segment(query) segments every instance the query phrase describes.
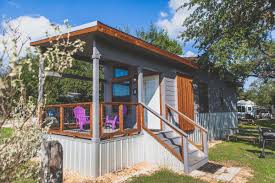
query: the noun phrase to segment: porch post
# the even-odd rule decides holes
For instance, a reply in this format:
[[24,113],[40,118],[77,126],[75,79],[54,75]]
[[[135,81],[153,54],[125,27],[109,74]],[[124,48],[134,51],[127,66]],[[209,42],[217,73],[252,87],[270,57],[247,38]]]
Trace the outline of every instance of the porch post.
[[99,94],[99,64],[100,54],[96,46],[96,42],[94,40],[93,42],[93,52],[92,56],[93,68],[93,104],[92,115],[93,121],[92,126],[93,124],[92,131],[92,146],[93,152],[91,155],[92,165],[93,169],[92,167],[93,172],[92,173],[94,177],[96,177],[100,176],[100,161],[101,163],[100,154],[100,135],[99,131],[100,131],[99,127],[100,117],[100,113]]
[[143,83],[143,69],[142,67],[138,67],[137,69],[138,75],[138,103],[143,102],[144,102],[143,95],[144,97],[143,90],[143,86],[144,88]]
[[96,43],[94,40],[93,45],[93,52],[92,56],[93,64],[93,130],[92,139],[94,142],[98,142],[100,138],[99,133],[99,119],[100,113],[99,108],[100,110],[99,101],[99,64],[100,54],[97,48],[96,47]]
[[[137,69],[138,75],[138,87],[137,85],[138,93],[138,103],[143,103],[144,101],[144,94],[143,90],[144,92],[143,77],[143,69],[142,67],[138,67]],[[139,120],[140,118],[139,122],[140,124],[138,126],[139,129],[142,129],[142,127],[144,124],[144,111],[142,107],[141,106],[137,106],[139,107],[139,114],[136,115],[139,115]]]

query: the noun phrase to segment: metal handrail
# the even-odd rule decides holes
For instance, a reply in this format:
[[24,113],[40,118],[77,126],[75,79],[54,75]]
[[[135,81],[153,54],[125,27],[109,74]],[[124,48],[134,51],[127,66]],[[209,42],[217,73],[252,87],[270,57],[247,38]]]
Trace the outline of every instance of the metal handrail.
[[183,117],[189,121],[190,124],[191,122],[191,124],[196,126],[205,132],[208,133],[207,129],[206,129],[200,125],[195,122],[193,122],[195,121],[191,119],[182,113],[178,111],[171,106],[167,104],[166,103],[166,107],[171,109],[175,112],[179,114],[179,115]]
[[174,125],[170,123],[169,122],[169,121],[158,114],[152,109],[143,103],[140,102],[139,104],[140,104],[149,111],[164,122],[164,123],[170,127],[174,130],[181,135],[185,136],[183,137],[188,137],[188,135],[182,130]]

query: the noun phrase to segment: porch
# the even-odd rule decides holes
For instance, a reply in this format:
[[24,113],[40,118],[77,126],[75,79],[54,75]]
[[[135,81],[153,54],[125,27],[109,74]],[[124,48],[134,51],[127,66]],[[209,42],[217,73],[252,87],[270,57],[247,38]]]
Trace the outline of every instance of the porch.
[[[59,135],[74,137],[86,139],[91,139],[93,136],[93,120],[93,102],[85,102],[83,103],[61,104],[47,105],[45,109],[45,121],[51,123],[49,133]],[[121,103],[115,102],[106,103],[102,101],[99,105],[100,107],[99,130],[99,136],[101,140],[109,139],[117,137],[126,136],[131,136],[140,133],[141,129],[141,119],[143,111],[138,104],[134,103],[129,103],[125,102]],[[82,116],[85,118],[85,122],[81,128],[81,124],[78,122],[78,118],[74,112],[77,107],[81,107],[85,110],[85,114]]]

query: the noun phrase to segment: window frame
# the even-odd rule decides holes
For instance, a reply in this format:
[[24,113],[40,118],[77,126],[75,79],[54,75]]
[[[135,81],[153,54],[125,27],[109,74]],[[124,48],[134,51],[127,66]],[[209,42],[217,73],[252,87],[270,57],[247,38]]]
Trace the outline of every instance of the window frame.
[[[113,66],[113,73],[112,78],[114,79],[125,78],[130,76],[130,71],[128,67],[124,66]],[[117,69],[125,70],[129,73],[126,75],[121,76],[117,77],[115,75],[115,70]]]
[[[113,74],[112,76],[110,90],[111,88],[111,94],[112,102],[131,102],[132,100],[132,82],[131,71],[128,66],[114,65],[113,68]],[[113,85],[121,83],[129,81],[129,95],[127,96],[114,96],[113,93]],[[115,77],[115,70],[116,68],[123,69],[128,71],[128,75],[119,77]]]

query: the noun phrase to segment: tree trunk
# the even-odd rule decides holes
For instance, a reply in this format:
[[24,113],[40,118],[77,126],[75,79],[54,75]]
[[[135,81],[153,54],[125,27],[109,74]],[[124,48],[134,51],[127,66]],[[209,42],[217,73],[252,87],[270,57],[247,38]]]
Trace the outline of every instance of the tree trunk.
[[38,99],[37,104],[38,102],[37,108],[38,106],[37,114],[37,118],[40,124],[42,124],[43,109],[44,99],[44,92],[45,76],[45,72],[44,68],[45,70],[44,59],[42,58],[40,58],[39,63],[39,73],[38,78],[39,76],[38,94]]
[[62,183],[63,181],[63,154],[62,145],[57,141],[46,141],[42,143],[41,155],[42,157],[41,166],[41,182],[44,183]]

